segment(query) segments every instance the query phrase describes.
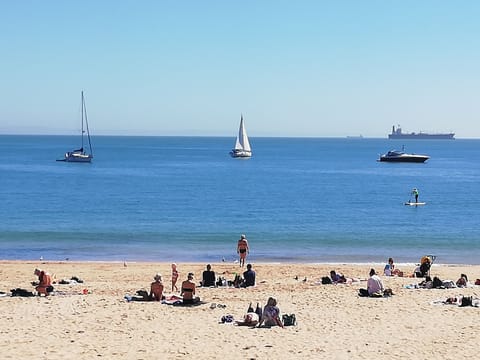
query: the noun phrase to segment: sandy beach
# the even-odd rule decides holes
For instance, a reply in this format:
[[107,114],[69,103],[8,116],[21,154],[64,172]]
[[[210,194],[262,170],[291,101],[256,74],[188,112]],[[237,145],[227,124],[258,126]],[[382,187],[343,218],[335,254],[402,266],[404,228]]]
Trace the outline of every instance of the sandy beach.
[[[193,307],[181,307],[152,302],[126,302],[124,296],[142,288],[148,290],[155,274],[159,271],[163,276],[166,294],[170,294],[170,263],[130,263],[62,262],[28,262],[2,261],[0,265],[0,291],[9,293],[14,288],[34,289],[30,283],[36,279],[32,271],[38,266],[54,275],[57,281],[75,276],[84,280],[83,284],[55,285],[56,294],[48,297],[1,297],[0,341],[3,359],[31,358],[70,359],[114,358],[119,359],[290,359],[294,358],[321,359],[370,359],[374,357],[396,359],[457,359],[463,357],[474,358],[478,349],[480,308],[449,305],[435,305],[431,302],[453,296],[466,295],[480,298],[480,287],[444,289],[406,289],[404,285],[419,283],[422,279],[382,276],[385,286],[393,290],[394,297],[377,299],[358,297],[358,289],[366,287],[366,281],[337,285],[320,285],[319,280],[333,268],[351,278],[366,279],[372,265],[254,264],[258,284],[251,288],[197,288],[197,294],[206,303]],[[282,314],[295,314],[299,324],[290,327],[252,328],[220,323],[222,316],[229,314],[241,321],[250,303],[264,305],[269,296],[276,297]],[[456,281],[462,272],[467,274],[471,282],[480,277],[480,266],[451,266],[434,264],[430,274]],[[206,264],[179,263],[179,286],[189,272],[193,272],[198,283]],[[212,263],[215,273],[233,281],[235,271],[240,272],[239,264]],[[400,269],[410,274],[414,268],[399,265]],[[375,264],[374,268],[382,274],[384,265]]]

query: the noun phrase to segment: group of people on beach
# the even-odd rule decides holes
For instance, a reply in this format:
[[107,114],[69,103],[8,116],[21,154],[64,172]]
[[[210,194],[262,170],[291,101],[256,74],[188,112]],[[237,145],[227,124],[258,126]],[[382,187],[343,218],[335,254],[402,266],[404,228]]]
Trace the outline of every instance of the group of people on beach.
[[[189,272],[186,280],[183,281],[180,288],[180,296],[184,304],[197,303],[200,299],[196,294],[196,285],[194,281],[194,274]],[[243,278],[239,275],[235,274],[235,279],[230,283],[237,287],[246,287],[255,286],[256,278],[256,274],[251,264],[247,264],[247,270],[243,274]],[[150,290],[148,297],[149,300],[160,301],[165,300],[164,287],[161,274],[157,273],[154,277],[154,281],[151,283]],[[212,269],[211,264],[207,264],[206,269],[202,274],[202,279],[199,285],[202,287],[214,287],[218,285],[215,272]],[[239,258],[240,267],[245,266],[245,261],[249,252],[249,245],[246,237],[243,233],[237,243],[237,251]],[[176,263],[171,263],[171,292],[178,292],[177,282],[179,277],[179,272]]]

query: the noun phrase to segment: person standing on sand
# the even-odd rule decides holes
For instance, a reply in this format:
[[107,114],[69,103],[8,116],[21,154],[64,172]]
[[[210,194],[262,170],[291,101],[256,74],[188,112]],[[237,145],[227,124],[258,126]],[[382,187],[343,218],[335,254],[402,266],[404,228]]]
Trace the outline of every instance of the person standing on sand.
[[249,251],[249,247],[248,242],[245,235],[243,233],[238,241],[237,246],[237,252],[239,255],[239,259],[240,265],[242,268],[245,264],[245,260]]
[[174,263],[171,264],[172,272],[172,293],[175,289],[175,291],[178,291],[178,289],[176,285],[178,278],[179,274],[177,270],[177,265]]

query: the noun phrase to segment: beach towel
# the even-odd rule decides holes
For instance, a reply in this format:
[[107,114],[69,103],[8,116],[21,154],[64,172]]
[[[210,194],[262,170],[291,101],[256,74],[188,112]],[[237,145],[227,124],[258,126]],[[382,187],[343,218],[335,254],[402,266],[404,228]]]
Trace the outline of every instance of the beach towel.
[[25,289],[20,288],[16,288],[11,290],[11,296],[27,297],[31,297],[35,296],[32,292]]
[[474,298],[470,296],[458,296],[456,297],[452,297],[445,299],[440,299],[434,300],[429,303],[432,305],[447,305],[461,307],[467,307],[465,306],[472,307],[476,307],[480,308],[480,299]]

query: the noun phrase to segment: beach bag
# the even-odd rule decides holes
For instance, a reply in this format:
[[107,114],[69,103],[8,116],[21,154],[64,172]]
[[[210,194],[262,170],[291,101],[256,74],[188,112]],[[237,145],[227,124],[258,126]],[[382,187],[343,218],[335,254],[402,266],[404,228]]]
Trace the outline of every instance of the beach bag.
[[224,323],[229,323],[233,322],[234,318],[233,315],[224,315],[223,317],[222,315],[221,322]]
[[439,278],[435,276],[433,279],[433,288],[441,288],[443,285],[443,281],[439,279]]
[[472,306],[473,304],[472,305],[472,300],[473,300],[471,296],[467,297],[466,296],[462,297],[462,298],[460,306],[462,307],[467,306]]
[[332,281],[330,277],[326,276],[324,277],[322,277],[322,284],[332,284]]
[[359,289],[359,291],[358,295],[361,297],[368,297],[369,295],[368,290],[366,289]]
[[285,314],[282,317],[282,321],[284,326],[295,326],[296,324],[296,319],[295,314],[289,314],[291,315]]
[[383,294],[386,298],[387,297],[393,296],[393,292],[392,289],[388,288],[386,289],[385,289]]
[[136,294],[139,296],[145,301],[146,301],[150,300],[148,292],[146,290],[140,289],[142,290],[138,290],[137,289]]

